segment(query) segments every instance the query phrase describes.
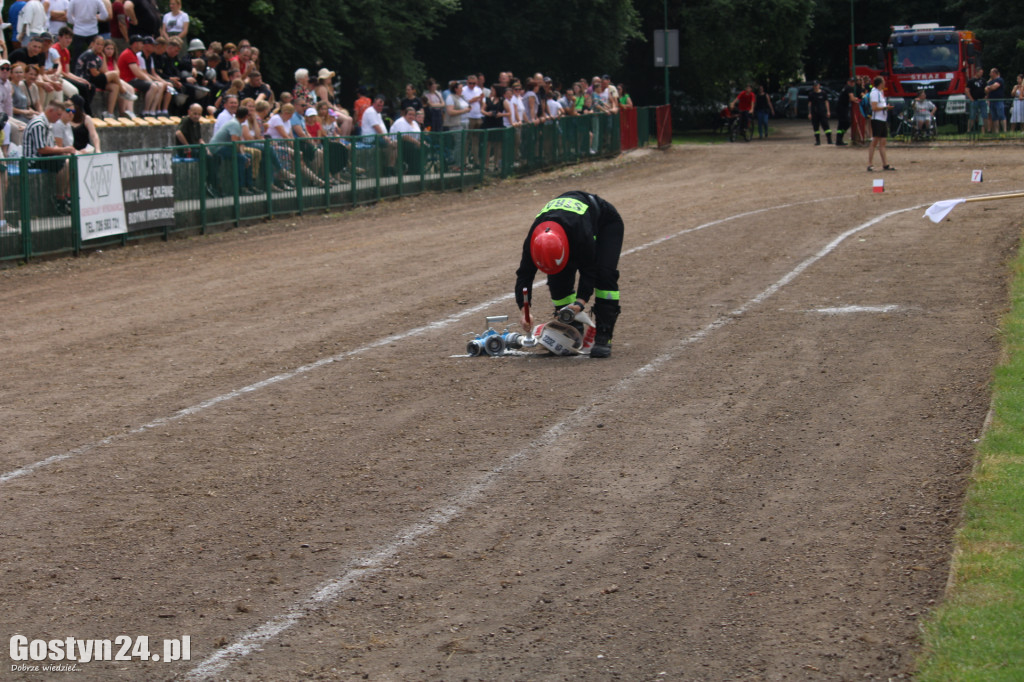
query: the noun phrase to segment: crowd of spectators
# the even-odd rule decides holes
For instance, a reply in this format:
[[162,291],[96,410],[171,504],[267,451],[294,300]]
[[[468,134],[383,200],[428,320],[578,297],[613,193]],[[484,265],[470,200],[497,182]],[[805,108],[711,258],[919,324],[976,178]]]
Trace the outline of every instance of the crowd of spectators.
[[[0,114],[10,119],[3,142],[21,142],[26,126],[36,120],[61,127],[48,119],[59,111],[85,118],[84,125],[91,133],[78,135],[79,153],[99,150],[91,113],[107,123],[141,118],[176,124],[173,143],[188,146],[212,144],[211,153],[237,166],[242,191],[252,188],[264,153],[270,150],[274,186],[288,187],[298,171],[309,184],[323,184],[325,158],[330,163],[329,178],[341,180],[351,142],[337,138],[379,135],[393,165],[398,146],[419,147],[422,132],[530,126],[566,116],[610,114],[634,105],[622,85],[615,86],[608,75],[562,83],[538,73],[524,79],[505,71],[491,84],[479,72],[447,82],[447,88],[430,78],[422,90],[409,83],[402,93],[381,93],[360,87],[343,103],[335,71],[295,69],[291,83],[267,83],[260,70],[260,51],[247,40],[207,43],[190,29],[190,19],[179,0],[169,0],[169,11],[161,13],[153,0],[16,0],[7,11],[11,29],[0,47]],[[263,140],[285,140],[305,137],[307,145],[264,145]],[[455,166],[482,162],[457,149]],[[210,138],[203,139],[203,121],[215,120]],[[293,159],[294,149],[303,149],[300,160]]]
[[[292,85],[276,92],[251,64],[247,70],[238,69],[223,89],[210,89],[209,97],[189,102],[189,112],[175,130],[175,143],[190,148],[178,151],[183,155],[193,155],[198,145],[212,145],[215,158],[237,167],[241,192],[256,192],[264,153],[270,153],[271,177],[262,180],[277,189],[287,189],[294,184],[297,171],[308,185],[323,185],[326,177],[335,182],[345,181],[351,144],[349,137],[374,137],[385,150],[387,170],[393,173],[399,146],[407,148],[402,158],[410,159],[423,142],[422,133],[533,125],[565,116],[615,113],[634,104],[621,86],[612,85],[608,76],[573,82],[564,87],[539,74],[521,81],[510,72],[503,72],[491,86],[485,86],[481,73],[450,81],[444,90],[431,78],[421,96],[414,84],[407,84],[400,98],[358,87],[350,108],[343,105],[336,91],[336,73],[322,67],[313,77],[305,67],[295,70]],[[480,164],[483,160],[471,157],[461,147],[461,138],[455,137],[452,170],[459,170],[462,164]],[[211,137],[204,140],[201,122],[204,116],[216,117]],[[501,156],[496,144],[487,155],[497,163]],[[303,139],[302,145],[277,144],[273,141]],[[221,47],[213,43],[211,56]]]
[[[154,117],[185,114],[195,102],[214,114],[221,113],[226,95],[270,102],[275,111],[282,105],[279,96],[286,92],[306,106],[325,101],[344,117],[340,123],[348,132],[360,130],[363,112],[370,106],[368,92],[358,93],[351,113],[345,110],[335,90],[335,73],[322,67],[313,79],[307,69],[296,69],[294,84],[277,84],[276,91],[261,78],[259,50],[244,39],[236,43],[206,42],[190,33],[190,19],[179,0],[168,0],[169,11],[161,13],[153,0],[15,0],[8,9],[10,33],[0,46],[0,58],[21,67],[26,85],[18,84],[28,101],[21,118],[40,114],[49,101],[81,94],[90,110],[95,96],[101,94],[102,119],[137,116]],[[494,89],[501,98],[508,89],[510,103],[500,115],[505,126],[532,123],[567,115],[616,111],[630,102],[606,76],[560,85],[540,74],[521,80],[504,71],[490,88],[481,74],[472,74],[461,82],[469,94],[468,111],[456,113],[448,107],[455,81],[441,92],[431,80],[421,97],[410,83],[403,96],[385,100],[385,119],[402,119],[406,107],[427,111],[424,127],[440,131],[447,115],[449,127],[479,128],[486,116],[484,103]]]

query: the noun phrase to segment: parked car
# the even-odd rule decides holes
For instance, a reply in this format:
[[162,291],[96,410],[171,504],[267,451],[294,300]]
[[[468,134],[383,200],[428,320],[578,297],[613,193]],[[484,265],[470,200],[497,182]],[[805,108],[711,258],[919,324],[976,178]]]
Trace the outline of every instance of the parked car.
[[[807,118],[808,114],[808,94],[813,88],[813,83],[797,84],[798,97],[797,102],[797,111],[796,116],[800,118]],[[787,90],[777,95],[772,102],[776,117],[789,117],[791,112],[785,97],[790,88],[785,88]],[[822,89],[826,94],[829,103],[830,115],[835,117],[835,107],[838,100],[838,92],[822,84]]]

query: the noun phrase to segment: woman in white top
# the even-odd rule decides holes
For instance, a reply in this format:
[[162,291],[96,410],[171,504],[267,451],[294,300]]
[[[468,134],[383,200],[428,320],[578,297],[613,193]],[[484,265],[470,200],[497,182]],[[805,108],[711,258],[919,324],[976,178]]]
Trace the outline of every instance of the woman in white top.
[[170,11],[164,14],[160,31],[161,36],[165,38],[173,36],[177,36],[187,43],[187,37],[189,25],[189,15],[181,10],[181,0],[169,0],[169,5]]
[[869,100],[872,114],[871,118],[872,138],[869,148],[869,163],[867,169],[869,173],[875,170],[872,164],[876,147],[878,149],[883,165],[883,171],[895,171],[896,169],[888,164],[886,156],[886,141],[888,130],[887,118],[889,111],[894,107],[888,104],[884,94],[885,80],[883,76],[877,76],[873,82],[874,87],[869,96]]
[[504,92],[505,107],[506,115],[503,119],[503,127],[510,127],[520,125],[521,121],[518,108],[515,106],[514,97],[514,89],[511,87],[507,87]]
[[468,115],[471,108],[467,101],[462,96],[463,88],[463,84],[453,81],[450,85],[450,93],[446,99],[446,107],[444,119],[444,127],[446,131],[468,129]]
[[1016,84],[1011,92],[1012,102],[1012,106],[1010,123],[1013,127],[1013,130],[1020,131],[1024,125],[1024,74],[1018,74],[1016,78]]
[[446,108],[444,118],[444,131],[452,131],[450,137],[454,146],[454,164],[448,170],[460,171],[463,164],[463,130],[468,130],[468,115],[471,108],[467,101],[462,96],[463,84],[453,80],[450,84],[450,93],[446,100]]
[[75,111],[70,102],[65,102],[60,118],[50,126],[56,146],[68,147],[72,146],[73,140],[73,132],[71,128],[71,122]]
[[552,120],[561,117],[563,113],[563,107],[559,100],[553,97],[549,97],[546,102],[547,108],[547,117]]
[[[274,140],[289,141],[294,138],[292,121],[295,111],[295,106],[288,102],[282,106],[279,112],[271,117],[267,125],[266,136]],[[283,169],[281,176],[285,178],[286,182],[294,183],[295,177],[291,170],[293,166],[294,146],[290,143],[273,144],[276,153]],[[309,183],[315,186],[323,187],[325,183],[305,164],[299,159],[299,166],[303,175]]]
[[[286,103],[281,106],[279,112],[270,117],[266,125],[265,136],[272,140],[290,140],[292,135],[290,122],[295,112],[294,106],[290,103]],[[272,143],[274,154],[281,169],[278,175],[278,185],[287,188],[294,188],[295,175],[291,172],[292,164],[292,144],[276,144]]]
[[279,140],[292,138],[291,126],[290,122],[294,114],[295,108],[290,102],[282,105],[279,112],[274,114],[268,121],[267,126],[266,135],[272,139]]
[[[242,125],[243,139],[253,142],[254,151],[260,154],[268,149],[269,144],[266,140],[270,135],[268,128],[271,109],[270,103],[264,100],[249,105],[250,116]],[[275,191],[283,191],[286,187],[290,174],[282,165],[278,154],[270,153],[269,157],[271,162],[273,179],[271,189]],[[262,171],[262,165],[256,163],[257,158],[254,154],[254,167],[259,167]]]

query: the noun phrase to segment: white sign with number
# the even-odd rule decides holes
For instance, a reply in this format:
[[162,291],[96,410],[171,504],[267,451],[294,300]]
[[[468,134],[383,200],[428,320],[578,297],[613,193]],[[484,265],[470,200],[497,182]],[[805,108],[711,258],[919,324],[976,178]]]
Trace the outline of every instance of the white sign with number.
[[109,153],[85,155],[75,157],[77,162],[81,237],[82,241],[111,235],[124,234],[127,230],[124,200],[121,183],[119,159],[118,153]]

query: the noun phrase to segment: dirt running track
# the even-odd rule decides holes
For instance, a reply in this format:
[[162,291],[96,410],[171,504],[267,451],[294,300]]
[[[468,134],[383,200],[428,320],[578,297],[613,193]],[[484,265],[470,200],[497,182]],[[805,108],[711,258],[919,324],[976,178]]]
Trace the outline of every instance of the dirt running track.
[[[998,353],[997,322],[1006,305],[1006,264],[1020,232],[1020,202],[968,203],[936,227],[921,215],[936,200],[1024,188],[1019,148],[909,148],[892,150],[884,194],[872,194],[864,150],[814,147],[803,123],[766,142],[651,151],[459,194],[420,197],[335,215],[293,218],[206,237],[142,245],[0,271],[1,549],[4,680],[856,680],[910,677],[914,669],[920,621],[943,595],[962,497],[988,406],[988,381]],[[548,198],[578,187],[613,201],[627,221],[620,325],[610,361],[541,357],[465,358],[466,333],[483,331],[485,314],[512,314],[513,270],[528,223]],[[190,636],[189,662],[78,662],[76,673],[17,672],[8,647],[15,633],[31,639],[150,637],[151,653],[162,654],[162,639]],[[984,185],[969,182],[974,168],[985,169]]]

